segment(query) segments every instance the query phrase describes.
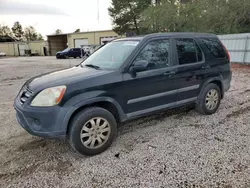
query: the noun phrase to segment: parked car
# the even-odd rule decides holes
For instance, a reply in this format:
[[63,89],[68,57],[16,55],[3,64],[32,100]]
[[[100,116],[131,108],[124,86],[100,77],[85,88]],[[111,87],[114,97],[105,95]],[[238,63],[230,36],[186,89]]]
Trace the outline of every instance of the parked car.
[[79,65],[72,68],[35,77],[26,82],[13,103],[17,113],[17,119],[21,126],[31,134],[43,137],[65,137],[76,151],[86,155],[94,155],[102,152],[110,146],[116,134],[118,123],[137,118],[164,110],[189,104],[195,104],[196,110],[202,114],[209,115],[216,112],[225,93],[230,87],[231,75],[229,54],[216,35],[210,34],[188,33],[168,33],[164,34],[152,34],[142,37],[118,39],[107,44],[96,51]]
[[0,52],[0,57],[6,56],[6,53],[2,52]]
[[89,57],[92,53],[101,47],[103,45],[84,45],[83,44],[82,49],[85,53],[84,54],[85,57]]
[[84,52],[83,49],[81,53],[81,48],[68,48],[60,52],[57,52],[56,54],[56,58],[58,59],[63,58],[65,59],[71,57],[78,58],[76,57],[82,58],[80,57],[84,56]]

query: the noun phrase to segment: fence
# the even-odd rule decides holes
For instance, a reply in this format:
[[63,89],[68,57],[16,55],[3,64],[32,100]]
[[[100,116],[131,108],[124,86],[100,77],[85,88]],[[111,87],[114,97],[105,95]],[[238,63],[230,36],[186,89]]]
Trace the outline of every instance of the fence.
[[238,34],[220,35],[218,36],[229,52],[231,58],[231,62],[233,62],[245,64],[250,64],[250,33],[246,33],[244,34]]

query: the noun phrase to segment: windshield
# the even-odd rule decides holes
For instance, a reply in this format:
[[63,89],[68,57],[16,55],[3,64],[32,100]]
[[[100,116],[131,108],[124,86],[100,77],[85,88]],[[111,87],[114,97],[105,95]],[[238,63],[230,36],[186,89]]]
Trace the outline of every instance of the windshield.
[[63,52],[67,52],[71,49],[69,48],[67,48],[62,51]]
[[94,53],[81,64],[84,65],[93,65],[100,68],[101,69],[116,69],[120,67],[131,53],[140,41],[115,41],[105,45],[105,46],[101,48]]

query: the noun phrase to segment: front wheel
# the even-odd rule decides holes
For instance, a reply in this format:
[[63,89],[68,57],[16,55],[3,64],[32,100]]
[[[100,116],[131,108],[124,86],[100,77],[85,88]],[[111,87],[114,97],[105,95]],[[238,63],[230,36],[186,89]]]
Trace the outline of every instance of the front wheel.
[[221,91],[217,84],[211,83],[210,83],[201,91],[200,95],[196,104],[196,111],[197,111],[202,114],[206,115],[210,115],[216,112],[219,107],[221,100]]
[[84,155],[95,155],[100,153],[106,150],[111,144],[116,134],[117,129],[117,125],[116,121],[114,117],[110,112],[105,109],[98,107],[91,107],[93,108],[88,108],[78,113],[73,119],[70,124],[69,130],[68,137],[69,142],[73,149]]

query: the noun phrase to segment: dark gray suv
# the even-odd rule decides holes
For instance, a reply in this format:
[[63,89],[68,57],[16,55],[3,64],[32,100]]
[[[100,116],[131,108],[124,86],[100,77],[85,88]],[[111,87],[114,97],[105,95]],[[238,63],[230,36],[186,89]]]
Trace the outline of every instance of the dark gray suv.
[[21,126],[31,134],[43,137],[65,137],[76,151],[86,155],[94,155],[102,152],[110,146],[115,136],[117,128],[117,123],[122,122],[172,108],[194,103],[197,111],[208,116],[216,112],[224,95],[230,86],[231,76],[229,54],[216,35],[195,33],[163,33],[161,34],[152,34],[142,37],[127,38],[114,40],[99,49],[80,64],[72,68],[38,76],[27,81],[22,88],[15,100],[14,104],[17,114],[17,119]]

